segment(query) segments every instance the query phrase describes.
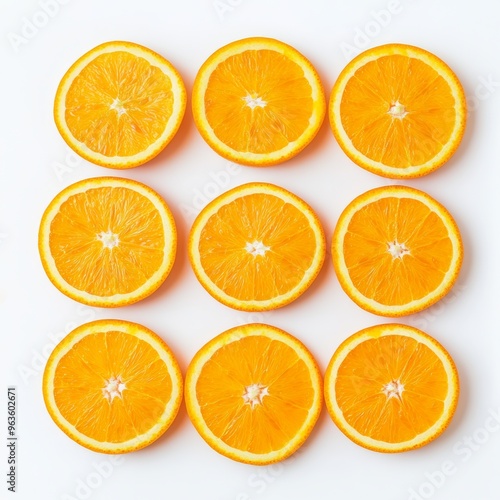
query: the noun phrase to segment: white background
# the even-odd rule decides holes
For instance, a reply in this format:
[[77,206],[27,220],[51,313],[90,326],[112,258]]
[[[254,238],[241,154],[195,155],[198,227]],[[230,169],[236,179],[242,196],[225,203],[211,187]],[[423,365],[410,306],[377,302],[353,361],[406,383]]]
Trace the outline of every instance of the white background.
[[[88,498],[92,500],[193,499],[219,500],[336,499],[415,500],[426,498],[445,500],[498,500],[500,496],[500,345],[498,308],[499,180],[498,118],[500,114],[500,12],[496,0],[306,0],[107,0],[0,0],[1,117],[0,122],[0,294],[2,387],[0,393],[0,436],[6,436],[7,386],[16,385],[18,401],[18,492],[14,495],[6,490],[7,451],[5,443],[0,446],[1,498],[68,500]],[[197,69],[214,50],[235,39],[258,35],[274,37],[291,44],[309,58],[321,76],[327,97],[340,70],[361,49],[389,42],[411,43],[432,51],[452,67],[463,84],[469,103],[468,129],[459,150],[444,167],[422,179],[400,182],[422,189],[441,201],[457,219],[465,245],[465,258],[459,281],[448,297],[425,312],[401,320],[428,332],[444,344],[456,361],[461,379],[461,396],[456,414],[446,433],[425,448],[403,454],[387,455],[367,451],[346,439],[324,410],[309,440],[295,456],[281,464],[260,468],[237,463],[215,453],[196,433],[183,409],[167,433],[147,449],[120,457],[97,454],[75,444],[54,425],[44,406],[41,391],[41,373],[54,341],[79,324],[98,318],[120,318],[140,322],[160,334],[175,352],[183,371],[196,351],[211,337],[237,324],[262,320],[297,335],[310,349],[323,371],[340,341],[361,328],[388,321],[359,309],[340,290],[329,255],[315,283],[299,300],[275,312],[247,314],[230,309],[213,300],[196,281],[186,255],[186,241],[191,222],[203,204],[225,190],[248,181],[274,182],[302,196],[319,214],[329,242],[337,217],[351,199],[368,189],[394,182],[364,171],[350,162],[334,141],[327,119],[315,140],[302,154],[282,165],[263,169],[234,167],[211,150],[198,135],[189,108],[177,136],[161,155],[146,165],[127,171],[109,171],[72,155],[54,127],[52,109],[57,83],[73,61],[99,43],[115,39],[136,41],[162,54],[178,68],[190,93]],[[170,277],[154,295],[138,304],[114,310],[84,307],[59,293],[46,278],[37,255],[37,229],[42,212],[56,192],[81,178],[115,174],[145,182],[164,196],[174,213],[179,233],[178,257]]]

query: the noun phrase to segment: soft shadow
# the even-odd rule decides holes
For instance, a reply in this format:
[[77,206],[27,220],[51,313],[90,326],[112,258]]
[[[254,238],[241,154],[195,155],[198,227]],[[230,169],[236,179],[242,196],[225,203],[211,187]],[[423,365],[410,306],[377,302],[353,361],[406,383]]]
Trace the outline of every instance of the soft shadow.
[[149,296],[135,304],[132,304],[131,307],[137,304],[144,305],[149,305],[157,301],[162,301],[170,293],[172,289],[175,289],[184,278],[185,274],[190,268],[187,250],[187,242],[189,231],[182,216],[180,208],[171,204],[166,200],[171,210],[175,221],[177,232],[177,247],[175,261],[169,274],[165,280],[159,288]]
[[183,119],[179,128],[174,136],[164,149],[154,158],[140,167],[146,171],[150,171],[160,168],[164,168],[175,161],[178,156],[189,148],[194,136],[197,132],[193,119],[189,97]]
[[146,453],[159,447],[167,446],[165,443],[174,436],[182,434],[182,429],[191,424],[187,413],[184,401],[182,401],[179,411],[177,415],[172,423],[168,429],[155,441],[146,447],[142,449],[137,451],[137,453]]

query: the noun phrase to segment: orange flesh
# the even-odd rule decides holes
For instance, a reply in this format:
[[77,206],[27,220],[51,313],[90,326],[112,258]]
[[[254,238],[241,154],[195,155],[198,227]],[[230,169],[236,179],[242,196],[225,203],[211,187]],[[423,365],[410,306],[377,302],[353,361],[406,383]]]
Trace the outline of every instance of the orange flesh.
[[[89,437],[102,442],[122,442],[133,438],[146,432],[159,420],[172,393],[172,382],[166,366],[157,353],[148,343],[136,337],[116,331],[97,333],[87,336],[74,345],[72,349],[59,361],[54,378],[54,395],[56,404],[64,418],[79,431]],[[113,377],[120,377],[125,386],[121,396],[113,397],[110,402],[102,393],[107,381]]]
[[74,80],[67,93],[65,118],[69,129],[76,139],[87,145],[91,150],[110,157],[117,156],[131,156],[146,149],[160,137],[173,111],[173,95],[169,78],[157,67],[153,66],[144,59],[123,51],[118,51],[111,54],[102,54],[89,63]]
[[[355,148],[370,159],[395,167],[403,168],[413,165],[421,165],[434,157],[448,141],[455,125],[456,116],[454,99],[447,81],[432,68],[420,60],[399,55],[391,55],[379,58],[366,64],[355,72],[354,77],[350,79],[344,91],[340,107],[342,125]],[[401,104],[407,113],[403,118],[393,117],[388,111],[397,103]]]
[[[384,305],[400,305],[422,298],[439,286],[449,268],[452,258],[453,250],[447,229],[439,217],[421,202],[411,199],[388,197],[368,204],[355,213],[350,222],[343,244],[343,254],[350,277],[355,287],[364,295]],[[405,245],[409,252],[400,257],[394,258],[388,250],[389,245],[394,242]]]
[[[312,90],[300,66],[286,57],[272,50],[249,50],[229,57],[218,65],[210,77],[204,99],[207,119],[216,136],[225,144],[237,151],[264,154],[279,150],[298,139],[308,127],[313,108]],[[246,104],[245,98],[260,99],[266,104],[252,107]]]
[[[209,278],[229,296],[242,300],[266,300],[283,294],[294,288],[302,279],[306,270],[310,267],[315,254],[316,242],[314,234],[306,217],[295,207],[274,196],[267,194],[251,194],[239,198],[221,207],[217,213],[210,217],[200,235],[199,251],[202,266]],[[246,250],[246,246],[257,241],[270,248],[262,255],[254,255]]]
[[[430,428],[441,416],[448,390],[447,375],[439,358],[426,346],[409,337],[397,335],[389,335],[368,340],[355,347],[346,357],[340,366],[335,384],[336,400],[347,422],[361,434],[384,442],[397,443],[409,440]],[[404,386],[400,397],[389,397],[382,391],[385,385],[397,381]]]
[[[94,295],[107,297],[119,293],[128,293],[134,291],[153,275],[163,262],[164,230],[162,221],[155,206],[144,196],[130,189],[114,187],[92,188],[82,193],[75,194],[62,204],[50,226],[50,249],[58,270],[64,280],[78,290],[82,290]],[[98,237],[104,233],[117,235],[117,246],[107,247]]]
[[[229,446],[254,453],[266,453],[283,448],[298,432],[306,419],[314,399],[314,393],[309,372],[305,363],[300,359],[292,348],[281,342],[262,336],[252,336],[223,346],[204,364],[196,385],[196,393],[203,417],[209,429]],[[268,389],[268,395],[263,396],[261,404],[251,405],[244,401],[245,389],[254,384],[260,384]]]

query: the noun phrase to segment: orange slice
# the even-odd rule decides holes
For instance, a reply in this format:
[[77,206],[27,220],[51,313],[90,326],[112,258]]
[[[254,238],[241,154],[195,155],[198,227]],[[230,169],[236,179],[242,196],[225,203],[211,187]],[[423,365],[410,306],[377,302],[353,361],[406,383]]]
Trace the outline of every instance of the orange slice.
[[149,187],[136,181],[112,177],[99,177],[79,181],[61,191],[51,202],[42,216],[39,232],[39,251],[43,267],[48,277],[59,290],[73,299],[88,305],[107,307],[121,306],[139,301],[154,292],[167,277],[175,260],[177,235],[174,219],[165,201]]
[[321,225],[315,213],[303,200],[281,187],[264,183],[249,183],[230,190],[216,198],[205,207],[194,221],[189,238],[188,251],[193,270],[203,287],[215,298],[227,306],[246,311],[263,311],[283,306],[298,298],[311,284],[321,269],[325,255],[325,239]]
[[345,340],[334,353],[325,373],[324,390],[327,409],[334,422],[345,435],[360,446],[379,452],[401,452],[421,447],[439,436],[449,424],[456,409],[459,392],[459,382],[456,366],[447,351],[434,339],[420,330],[402,324],[387,324],[374,326],[360,331]]
[[183,392],[181,372],[172,352],[162,339],[152,331],[138,324],[117,320],[98,320],[78,327],[66,336],[55,348],[48,359],[43,376],[43,395],[48,412],[58,427],[72,439],[84,447],[103,453],[126,453],[145,447],[160,437],[172,423],[180,407]]
[[316,134],[323,121],[326,110],[324,93],[318,74],[310,62],[294,48],[275,39],[260,37],[255,37],[235,41],[219,49],[204,62],[195,79],[192,98],[193,117],[200,133],[207,143],[220,155],[230,160],[244,165],[265,166],[277,164],[294,156],[309,144]]
[[277,328],[262,324],[249,324],[225,331],[204,345],[193,358],[186,373],[185,398],[188,414],[196,430],[213,449],[225,456],[237,461],[258,465],[264,465],[284,459],[296,451],[308,437],[320,414],[322,403],[322,381],[316,362],[305,346],[293,336]]
[[428,174],[444,164],[455,153],[464,133],[466,118],[466,102],[463,88],[453,71],[438,57],[418,47],[400,44],[387,44],[367,50],[356,57],[343,69],[333,88],[329,105],[329,116],[334,135],[342,149],[352,161],[367,170],[379,175],[392,178],[413,178]]
[[98,165],[120,169],[135,167],[150,160],[161,152],[177,132],[183,117],[186,105],[186,91],[180,75],[170,62],[148,48],[131,42],[113,41],[99,45],[82,56],[72,65],[61,80],[56,93],[54,109],[55,123],[62,137],[71,148],[82,157]]
[[332,246],[333,263],[342,288],[353,301],[366,310],[379,315],[395,317],[417,312],[433,304],[446,294],[457,279],[462,262],[463,250],[459,229],[451,215],[440,203],[424,192],[406,186],[386,186],[371,190],[359,196],[350,203],[341,214],[333,235]]

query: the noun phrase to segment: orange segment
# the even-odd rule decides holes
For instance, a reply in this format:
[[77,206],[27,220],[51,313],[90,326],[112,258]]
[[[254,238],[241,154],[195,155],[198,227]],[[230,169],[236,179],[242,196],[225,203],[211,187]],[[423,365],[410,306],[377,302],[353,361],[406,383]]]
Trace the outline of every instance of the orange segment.
[[334,266],[343,290],[359,305],[370,312],[386,316],[399,316],[419,311],[433,304],[447,293],[457,278],[461,264],[463,251],[459,230],[449,212],[435,200],[421,191],[402,186],[388,186],[368,191],[351,202],[341,215],[333,235],[332,252]]
[[250,183],[224,193],[205,207],[194,222],[189,241],[189,253],[193,269],[201,284],[217,299],[228,306],[245,310],[268,310],[287,304],[303,293],[310,285],[318,273],[324,260],[325,248],[324,236],[319,220],[311,208],[302,200],[282,188],[270,184]]
[[357,164],[370,171],[386,177],[397,178],[410,178],[424,175],[436,169],[451,157],[461,141],[464,131],[466,115],[465,96],[460,83],[450,68],[436,56],[420,48],[401,44],[389,44],[367,50],[355,58],[344,68],[333,88],[329,108],[330,120],[335,137],[346,154]]
[[43,390],[46,406],[55,423],[71,438],[83,446],[96,451],[107,453],[122,453],[136,450],[148,445],[165,432],[177,414],[182,397],[182,379],[178,365],[168,346],[153,332],[138,324],[116,320],[101,320],[82,325],[74,330],[58,344],[50,356],[44,372]]
[[132,303],[145,297],[158,288],[168,275],[175,259],[176,245],[176,230],[172,214],[163,199],[147,186],[132,180],[108,177],[86,179],[71,185],[59,193],[48,206],[41,220],[39,236],[39,246],[42,263],[47,274],[55,286],[70,297],[86,304],[110,307]]
[[376,451],[389,452],[405,451],[423,446],[441,434],[449,423],[456,408],[459,390],[457,370],[450,356],[438,342],[420,330],[403,325],[379,325],[362,330],[345,340],[333,355],[325,374],[325,397],[329,413],[342,432],[359,445]]
[[173,66],[161,56],[147,48],[133,43],[114,41],[99,45],[78,59],[65,74],[57,90],[54,110],[55,122],[63,138],[81,156],[99,165],[115,168],[131,168],[144,163],[158,154],[174,136],[182,120],[186,104],[186,92],[181,78]]
[[185,396],[189,416],[200,435],[218,452],[237,461],[262,465],[284,459],[298,449],[310,433],[319,415],[321,407],[321,379],[316,363],[306,348],[295,338],[283,331],[267,325],[251,324],[226,331],[213,339],[200,349],[193,359],[187,371]]
[[319,77],[309,61],[292,47],[273,39],[257,37],[240,40],[226,45],[210,56],[200,69],[196,77],[193,90],[193,116],[200,133],[210,146],[221,155],[238,163],[257,166],[272,165],[289,159],[305,147],[315,136],[323,120],[326,108],[324,96]]

